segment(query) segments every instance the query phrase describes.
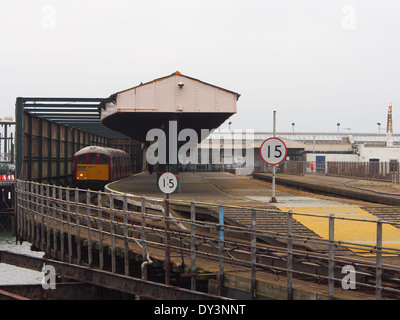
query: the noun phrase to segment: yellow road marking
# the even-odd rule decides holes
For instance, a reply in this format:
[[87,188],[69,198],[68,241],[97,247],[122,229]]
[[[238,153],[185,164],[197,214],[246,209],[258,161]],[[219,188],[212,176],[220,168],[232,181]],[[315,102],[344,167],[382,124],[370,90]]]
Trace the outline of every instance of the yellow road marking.
[[[334,227],[335,230],[334,235],[335,241],[342,241],[372,246],[376,246],[376,230],[377,226],[376,222],[359,221],[336,219]],[[332,214],[336,217],[343,217],[360,219],[378,221],[377,217],[356,206],[339,206],[317,207],[313,206],[301,207],[283,207],[277,207],[283,211],[291,210],[295,213],[305,213],[313,215],[328,216]],[[324,239],[329,239],[329,223],[328,219],[323,217],[298,215],[294,214],[294,218],[305,226],[313,231]],[[388,224],[383,224],[382,230],[383,238],[383,247],[396,249],[400,250],[400,229]],[[374,255],[360,249],[352,248],[351,250],[365,256]]]

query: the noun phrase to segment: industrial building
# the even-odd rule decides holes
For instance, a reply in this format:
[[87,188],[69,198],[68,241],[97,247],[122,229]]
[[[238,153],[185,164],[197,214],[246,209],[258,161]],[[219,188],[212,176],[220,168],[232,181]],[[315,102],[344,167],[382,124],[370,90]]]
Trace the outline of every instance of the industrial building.
[[[275,136],[279,138],[286,144],[287,150],[286,161],[280,165],[279,170],[283,171],[288,166],[302,163],[301,173],[327,173],[327,163],[340,163],[344,162],[359,163],[388,163],[391,168],[390,171],[398,171],[398,164],[400,160],[400,135],[392,134],[392,108],[389,106],[387,128],[386,133],[369,134],[365,133],[302,133],[290,132],[276,133]],[[249,130],[217,130],[210,134],[199,146],[199,150],[208,149],[212,155],[212,150],[219,149],[220,155],[220,162],[211,161],[207,166],[201,163],[199,155],[198,168],[212,170],[219,169],[226,170],[235,169],[245,164],[246,160],[253,163],[253,172],[265,172],[269,170],[268,166],[260,156],[260,147],[265,140],[274,136],[272,132],[253,132]]]
[[[392,135],[393,145],[388,147],[385,134],[352,134],[330,133],[276,133],[275,136],[281,139],[285,142],[288,151],[286,161],[293,161],[316,162],[345,161],[354,162],[377,161],[384,162],[400,160],[400,135]],[[243,137],[243,132],[214,131],[199,147],[204,149],[206,145],[212,146],[209,148],[220,148],[221,156],[221,162],[228,168],[235,165],[235,157],[229,158],[223,155],[230,154],[224,150],[233,146],[237,148],[242,148],[243,152],[250,146],[253,151],[254,159],[254,169],[256,172],[265,171],[265,164],[261,158],[259,150],[263,141],[274,136],[269,132],[259,133],[254,133],[254,141],[246,141]],[[241,154],[245,158],[247,154]]]

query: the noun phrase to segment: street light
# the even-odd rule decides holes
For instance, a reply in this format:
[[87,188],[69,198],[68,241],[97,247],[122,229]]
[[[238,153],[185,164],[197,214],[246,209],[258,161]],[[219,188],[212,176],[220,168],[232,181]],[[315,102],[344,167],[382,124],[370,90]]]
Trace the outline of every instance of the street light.
[[294,129],[295,123],[292,123],[292,131],[294,134]]
[[378,131],[380,134],[380,129],[381,123],[379,122],[377,123],[378,127]]
[[337,123],[338,129],[338,133],[340,130],[340,123]]

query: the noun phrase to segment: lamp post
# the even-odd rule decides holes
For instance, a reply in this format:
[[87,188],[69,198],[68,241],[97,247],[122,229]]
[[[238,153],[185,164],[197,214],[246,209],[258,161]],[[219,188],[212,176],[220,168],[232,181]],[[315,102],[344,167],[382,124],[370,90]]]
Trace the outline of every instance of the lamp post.
[[292,123],[292,131],[294,134],[294,131],[295,123]]
[[379,122],[377,123],[378,127],[378,133],[380,133],[380,129],[381,123]]
[[340,132],[340,123],[337,123],[338,128],[338,132]]

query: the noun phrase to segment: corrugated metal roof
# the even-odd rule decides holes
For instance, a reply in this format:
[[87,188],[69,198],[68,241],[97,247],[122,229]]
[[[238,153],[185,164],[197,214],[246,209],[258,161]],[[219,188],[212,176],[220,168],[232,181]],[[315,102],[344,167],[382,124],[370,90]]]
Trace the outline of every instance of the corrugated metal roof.
[[141,86],[147,85],[151,83],[165,79],[176,75],[180,76],[197,81],[204,84],[223,90],[237,95],[237,99],[239,99],[240,95],[239,93],[214,85],[186,75],[183,75],[181,72],[177,71],[167,76],[161,77],[150,81],[145,83],[140,83],[139,85],[120,91],[110,96],[111,99],[117,95],[117,94],[130,90],[137,88]]
[[100,118],[100,110],[103,103],[108,99],[100,98],[23,98],[24,102],[24,112],[31,114],[33,116],[70,127],[71,127],[111,139],[127,139],[127,137],[108,128],[102,125]]
[[[386,142],[387,138],[386,139],[386,135],[382,136],[373,136],[363,135],[361,136],[354,136],[354,141],[358,143],[361,142]],[[400,141],[400,137],[392,135],[392,139],[394,142],[398,142]]]
[[[279,132],[274,135],[279,138],[302,142],[311,142],[315,140],[317,142],[323,142],[330,143],[328,142],[342,143],[344,139],[354,140],[355,143],[382,142],[386,142],[386,134],[340,134],[336,133],[332,134],[328,133],[279,133]],[[235,140],[246,139],[246,130],[240,130],[229,132],[223,130],[221,131],[215,131],[209,135],[207,139],[230,139]],[[260,132],[254,132],[253,134],[254,140],[259,140],[263,141],[269,138],[273,137],[273,133],[267,132],[264,133]],[[393,142],[400,142],[400,136],[392,135]],[[250,136],[248,134],[247,138]]]

